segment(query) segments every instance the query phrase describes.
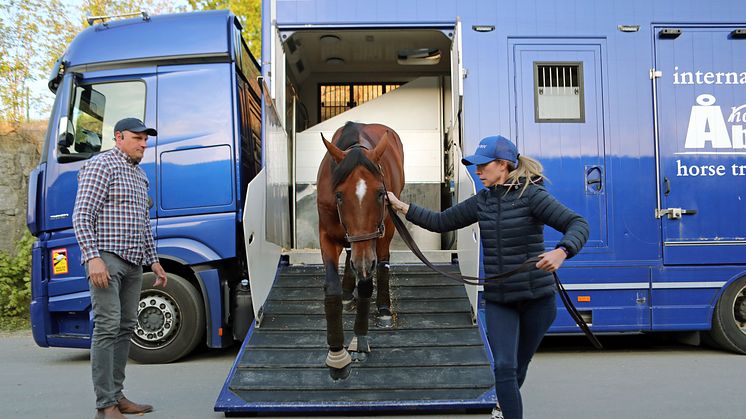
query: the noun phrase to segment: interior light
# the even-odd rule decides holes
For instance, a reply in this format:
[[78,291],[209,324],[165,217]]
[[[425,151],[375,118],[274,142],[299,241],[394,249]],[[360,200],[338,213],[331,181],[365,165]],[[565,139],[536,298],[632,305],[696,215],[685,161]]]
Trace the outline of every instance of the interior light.
[[397,63],[403,65],[434,65],[439,63],[441,58],[441,51],[436,48],[420,48],[416,49],[400,50],[397,55]]
[[339,43],[341,40],[341,38],[335,35],[327,34],[329,35],[322,35],[319,39],[321,43],[327,45],[331,45]]
[[325,62],[330,65],[341,65],[345,63],[345,61],[343,58],[337,57],[330,57],[326,59]]

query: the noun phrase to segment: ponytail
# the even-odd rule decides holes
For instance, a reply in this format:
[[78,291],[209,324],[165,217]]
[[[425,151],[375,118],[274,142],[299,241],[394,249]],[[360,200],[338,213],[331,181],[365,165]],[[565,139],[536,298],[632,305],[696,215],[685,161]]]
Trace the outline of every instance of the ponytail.
[[518,163],[517,167],[513,167],[512,163],[507,162],[510,169],[505,185],[514,186],[522,185],[521,196],[530,184],[537,184],[542,183],[545,179],[548,180],[543,173],[543,166],[539,161],[527,156],[518,154]]

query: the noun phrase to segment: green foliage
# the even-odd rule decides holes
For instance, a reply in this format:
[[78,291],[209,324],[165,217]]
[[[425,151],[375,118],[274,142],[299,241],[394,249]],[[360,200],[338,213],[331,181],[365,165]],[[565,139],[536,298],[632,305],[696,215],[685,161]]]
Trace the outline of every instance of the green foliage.
[[[29,88],[33,81],[47,77],[49,59],[52,50],[61,48],[68,25],[67,8],[60,0],[9,0],[0,4],[0,117],[16,126],[26,118],[29,108],[36,106],[42,101],[38,94],[31,95]],[[55,11],[53,17],[51,10]]]
[[259,62],[261,59],[261,0],[187,0],[192,10],[206,10],[229,9],[237,16],[243,27],[243,35],[251,52]]
[[0,252],[0,317],[28,317],[28,312],[31,299],[31,288],[30,284],[31,270],[31,253],[32,245],[35,239],[27,230],[24,235],[17,245],[17,250],[15,256]]

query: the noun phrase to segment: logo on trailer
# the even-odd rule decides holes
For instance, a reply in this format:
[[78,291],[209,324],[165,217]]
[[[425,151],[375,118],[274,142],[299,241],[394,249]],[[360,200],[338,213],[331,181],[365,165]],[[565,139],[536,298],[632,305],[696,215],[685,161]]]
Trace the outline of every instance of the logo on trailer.
[[[727,121],[732,124],[729,132],[721,107],[715,105],[716,99],[712,94],[700,94],[696,100],[698,105],[692,106],[685,142],[684,149],[703,149],[708,147],[721,150],[727,149],[734,150],[741,150],[746,149],[746,131],[741,123],[746,122],[746,104],[736,107],[731,107],[731,112]],[[680,154],[692,154],[690,153],[676,153]]]

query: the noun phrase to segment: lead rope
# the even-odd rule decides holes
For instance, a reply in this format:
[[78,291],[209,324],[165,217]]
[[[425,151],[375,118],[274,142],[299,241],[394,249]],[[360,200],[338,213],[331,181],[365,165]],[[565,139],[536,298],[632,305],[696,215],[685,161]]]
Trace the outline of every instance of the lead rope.
[[[515,274],[532,270],[540,259],[537,257],[530,258],[522,263],[518,268],[492,276],[484,278],[465,276],[444,271],[438,268],[427,259],[419,248],[404,224],[394,209],[388,204],[389,214],[393,222],[395,227],[402,239],[409,248],[426,266],[435,271],[448,278],[467,285],[500,286],[503,281],[509,277]],[[602,345],[592,332],[573,304],[566,290],[560,281],[556,272],[552,272],[562,301],[570,315],[596,349],[602,349]]]

